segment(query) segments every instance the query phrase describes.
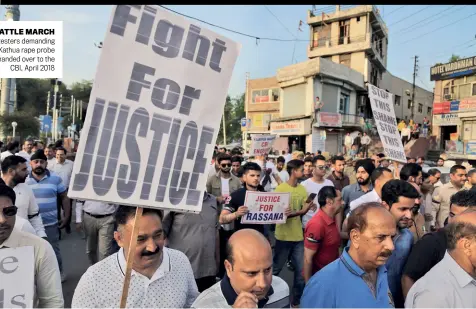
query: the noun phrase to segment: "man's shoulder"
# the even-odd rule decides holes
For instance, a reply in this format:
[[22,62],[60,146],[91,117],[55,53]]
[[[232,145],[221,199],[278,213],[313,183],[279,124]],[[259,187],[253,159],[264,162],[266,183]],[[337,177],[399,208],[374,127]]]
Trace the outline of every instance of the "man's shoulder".
[[337,275],[338,275],[340,259],[339,257],[338,259],[334,261],[327,265],[318,272],[313,275],[309,281],[308,285],[315,287],[326,288],[326,290],[332,290],[332,287],[336,285],[332,284],[328,284],[336,280],[340,280]]
[[287,283],[281,278],[277,276],[273,276],[272,279],[272,284],[273,292],[274,292],[270,297],[268,301],[269,305],[270,304],[277,301],[289,296],[289,287]]
[[221,280],[209,288],[205,290],[197,297],[192,305],[192,308],[208,308],[231,307],[227,303],[225,298],[221,290]]
[[[83,275],[88,280],[96,281],[96,280],[107,277],[106,274],[110,273],[113,268],[119,265],[118,256],[117,252],[102,260],[89,267]],[[122,273],[125,274],[126,269],[121,269]]]
[[190,264],[189,260],[186,255],[182,252],[178,250],[169,248],[166,248],[165,250],[169,255],[171,264],[173,265],[184,266],[184,263],[186,263]]
[[[322,185],[327,186],[333,186],[334,188],[334,182],[329,179],[325,179],[324,182],[324,184]],[[349,178],[346,176],[345,176],[345,177]]]
[[15,186],[14,189],[15,192],[20,192],[31,193],[33,192],[30,186],[25,182],[26,183],[20,183]]

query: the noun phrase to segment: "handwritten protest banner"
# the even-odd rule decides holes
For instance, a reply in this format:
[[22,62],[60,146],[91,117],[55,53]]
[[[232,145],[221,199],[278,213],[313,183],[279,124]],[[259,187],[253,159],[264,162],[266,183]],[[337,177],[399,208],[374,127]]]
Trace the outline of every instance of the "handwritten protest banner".
[[105,37],[79,146],[69,192],[70,197],[154,208],[166,208],[182,211],[200,212],[207,178],[207,168],[211,160],[232,73],[240,49],[240,45],[224,37],[154,5],[121,5],[115,7]]
[[11,248],[4,248],[0,250],[0,308],[34,308],[34,277],[35,271],[34,248],[30,246],[25,247]]
[[393,94],[379,88],[368,83],[368,89],[369,97],[373,114],[377,127],[378,132],[384,148],[384,151],[389,158],[395,161],[406,163],[407,161],[400,135],[397,128],[397,123],[393,103]]
[[276,138],[276,135],[254,135],[250,138],[252,138],[251,144],[250,155],[255,156],[269,154],[269,153],[273,146]]
[[281,224],[286,223],[285,209],[289,207],[290,197],[290,193],[259,192],[246,191],[245,204],[248,208],[249,212],[241,218],[241,223],[245,224]]

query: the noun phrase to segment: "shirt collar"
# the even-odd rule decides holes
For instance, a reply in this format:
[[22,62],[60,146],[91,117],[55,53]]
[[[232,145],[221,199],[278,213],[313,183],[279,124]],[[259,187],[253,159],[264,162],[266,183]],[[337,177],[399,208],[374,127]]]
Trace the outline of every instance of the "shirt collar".
[[[238,295],[237,294],[232,286],[227,274],[225,274],[224,278],[221,280],[220,285],[222,293],[224,295],[226,302],[227,300],[228,305],[233,306]],[[261,300],[258,301],[258,308],[264,308],[269,299],[269,296],[273,295],[274,291],[272,286],[271,286],[266,296],[266,297]]]
[[49,170],[47,169],[45,169],[45,174],[43,178],[42,178],[38,181],[36,179],[32,174],[32,171],[30,171],[29,177],[36,181],[39,182],[46,178],[50,177],[50,175],[51,175]]
[[18,230],[15,228],[14,227],[11,234],[1,245],[0,243],[0,248],[15,248],[19,246],[19,243],[21,235],[20,235]]
[[457,281],[461,288],[463,288],[471,283],[475,280],[452,258],[448,251],[447,250],[443,259],[444,262]]
[[321,210],[317,212],[317,215],[323,219],[326,224],[327,225],[329,226],[335,223],[335,219],[330,217],[330,216],[325,213],[325,212]]
[[[357,191],[364,192],[361,187],[359,183],[356,183],[355,185],[355,189],[356,193]],[[373,191],[373,187],[371,183],[370,183],[368,188],[370,189],[366,192],[369,193],[372,191]]]
[[[348,270],[355,275],[362,277],[366,272],[359,266],[357,265],[349,254],[348,251],[350,246],[346,246],[348,247],[345,247],[340,258],[343,263]],[[383,265],[377,268],[378,276],[379,278],[387,272],[385,265]]]
[[[161,278],[165,276],[165,274],[171,271],[171,263],[169,255],[168,248],[167,247],[163,247],[163,256],[161,265],[159,266],[152,277],[151,276],[150,282],[152,282]],[[117,257],[119,265],[123,274],[124,275],[125,275],[126,267],[126,261],[123,248],[120,248],[120,249],[117,254]],[[133,270],[132,270],[131,274],[133,275],[137,275],[142,276],[142,275]]]

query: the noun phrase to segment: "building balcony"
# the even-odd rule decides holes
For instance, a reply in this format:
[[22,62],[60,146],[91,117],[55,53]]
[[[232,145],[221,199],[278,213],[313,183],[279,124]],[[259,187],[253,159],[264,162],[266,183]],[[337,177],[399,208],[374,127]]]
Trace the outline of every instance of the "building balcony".
[[354,126],[361,127],[365,125],[365,122],[364,117],[358,115],[352,114],[347,114],[341,113],[342,121],[342,125],[345,126]]
[[245,109],[249,112],[279,112],[280,110],[280,102],[272,102],[270,103],[248,103],[247,105],[247,109]]

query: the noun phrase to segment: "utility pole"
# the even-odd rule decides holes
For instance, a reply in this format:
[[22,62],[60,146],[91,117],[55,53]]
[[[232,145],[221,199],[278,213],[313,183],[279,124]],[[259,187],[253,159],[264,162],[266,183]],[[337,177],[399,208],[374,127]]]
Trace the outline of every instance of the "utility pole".
[[414,59],[414,63],[413,82],[412,88],[411,107],[411,115],[410,119],[412,120],[414,117],[414,113],[415,101],[414,103],[415,97],[415,82],[418,71],[418,64],[417,66],[418,61],[418,57],[419,56],[415,55]]
[[50,103],[50,95],[51,91],[48,91],[47,102],[46,114],[47,116],[49,115]]
[[227,144],[226,139],[226,129],[225,114],[225,109],[222,117],[223,132],[224,146]]

